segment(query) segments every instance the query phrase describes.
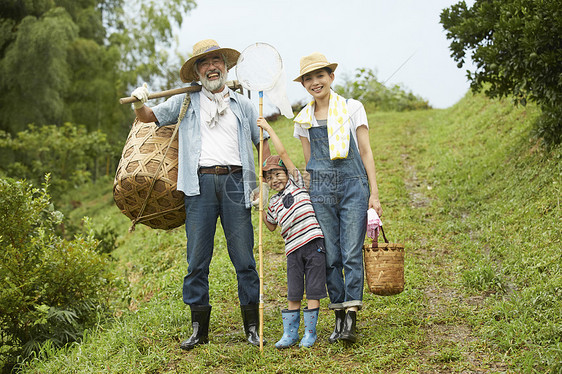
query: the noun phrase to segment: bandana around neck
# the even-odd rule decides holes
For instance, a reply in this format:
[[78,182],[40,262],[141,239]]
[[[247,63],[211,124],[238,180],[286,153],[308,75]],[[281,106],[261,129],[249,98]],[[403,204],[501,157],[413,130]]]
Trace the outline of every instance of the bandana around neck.
[[[346,100],[331,90],[330,94],[327,123],[328,136],[330,152],[330,157],[332,160],[346,158],[348,154],[350,141],[350,119]],[[313,100],[299,112],[295,119],[295,123],[305,129],[312,127],[315,101]]]
[[213,94],[204,87],[202,87],[202,92],[210,101],[206,106],[208,110],[202,111],[202,119],[210,128],[214,128],[218,123],[220,116],[224,114],[229,105],[228,99],[229,95],[228,87],[225,86],[224,90],[218,93]]

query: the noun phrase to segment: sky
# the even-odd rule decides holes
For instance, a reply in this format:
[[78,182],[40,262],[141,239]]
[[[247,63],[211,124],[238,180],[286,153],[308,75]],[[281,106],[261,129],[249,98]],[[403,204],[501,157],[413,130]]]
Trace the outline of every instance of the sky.
[[[358,68],[368,68],[376,72],[377,79],[389,86],[397,84],[423,98],[434,108],[446,108],[454,104],[470,89],[465,70],[473,65],[465,65],[460,70],[450,56],[449,43],[445,31],[439,22],[441,10],[459,2],[459,0],[396,0],[392,1],[384,0],[197,0],[197,7],[185,17],[179,35],[179,50],[183,53],[192,53],[193,44],[204,39],[215,39],[221,47],[234,48],[240,52],[253,43],[264,42],[274,46],[281,56],[286,78],[287,94],[290,104],[310,99],[309,95],[301,84],[292,81],[299,75],[300,58],[313,52],[322,52],[329,61],[338,63],[334,84],[343,84],[345,77],[352,78]],[[272,112],[274,108],[265,98],[264,113]],[[236,79],[235,69],[230,69],[229,79]],[[475,2],[470,0],[466,4],[470,6]]]

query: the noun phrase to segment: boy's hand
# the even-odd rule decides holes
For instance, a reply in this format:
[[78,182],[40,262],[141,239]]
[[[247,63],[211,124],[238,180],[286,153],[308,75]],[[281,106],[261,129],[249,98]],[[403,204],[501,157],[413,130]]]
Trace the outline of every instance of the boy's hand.
[[269,132],[271,128],[271,127],[265,119],[264,117],[259,117],[257,121],[257,126]]
[[[268,204],[269,192],[269,185],[266,183],[262,183],[262,206],[264,210],[267,206]],[[259,186],[252,191],[251,196],[251,201],[252,199],[251,205],[257,210],[259,210]]]

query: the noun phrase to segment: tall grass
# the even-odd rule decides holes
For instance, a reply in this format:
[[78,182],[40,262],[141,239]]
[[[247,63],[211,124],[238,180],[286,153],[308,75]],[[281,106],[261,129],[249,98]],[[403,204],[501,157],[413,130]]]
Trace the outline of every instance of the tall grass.
[[[103,196],[89,197],[82,206],[91,206],[92,220],[112,225],[122,234],[113,255],[120,282],[115,292],[114,318],[86,334],[84,341],[59,351],[46,346],[35,360],[29,360],[21,372],[59,373],[218,372],[223,373],[256,372],[296,373],[321,372],[401,372],[495,372],[562,373],[562,289],[561,226],[562,149],[556,149],[547,154],[527,140],[532,121],[538,114],[534,108],[513,108],[510,102],[494,101],[469,94],[450,109],[397,113],[373,113],[369,115],[371,137],[384,213],[382,217],[389,240],[406,244],[406,290],[398,296],[378,297],[365,290],[364,307],[358,316],[359,342],[352,346],[327,343],[334,319],[323,299],[318,327],[319,339],[313,349],[290,349],[279,351],[272,346],[282,335],[280,311],[286,305],[285,264],[282,240],[278,232],[264,232],[265,336],[269,341],[262,354],[245,342],[236,292],[236,282],[219,223],[211,269],[211,304],[210,343],[185,353],[178,344],[190,334],[189,311],[181,301],[181,283],[187,267],[185,260],[185,235],[182,228],[168,232],[154,231],[141,226],[132,234],[127,233],[128,222],[110,202],[110,183],[101,189]],[[297,166],[304,163],[299,141],[292,138],[292,123],[281,119],[275,125]]]

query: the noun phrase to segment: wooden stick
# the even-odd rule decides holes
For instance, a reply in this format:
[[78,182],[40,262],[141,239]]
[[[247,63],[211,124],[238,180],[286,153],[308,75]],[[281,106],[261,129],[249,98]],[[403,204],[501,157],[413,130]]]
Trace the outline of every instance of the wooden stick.
[[[260,128],[259,164],[259,220],[258,218],[259,226],[259,240],[258,244],[259,254],[259,269],[260,287],[259,291],[260,293],[259,297],[260,301],[259,308],[259,321],[260,353],[263,354],[263,332],[264,318],[263,314],[264,310],[263,289],[263,260],[262,249],[263,245],[262,241],[263,219],[263,206],[262,199],[264,199],[262,186],[263,180],[263,128]],[[259,91],[259,116],[263,118],[263,91]]]
[[[189,86],[172,89],[158,92],[150,93],[147,99],[152,99],[166,97],[185,93],[190,92],[197,92],[201,90],[202,85],[195,85],[193,86]],[[126,104],[135,102],[139,101],[135,96],[120,98],[119,101],[120,104]],[[242,87],[237,80],[233,81],[228,81],[227,84],[231,89],[236,90]]]

